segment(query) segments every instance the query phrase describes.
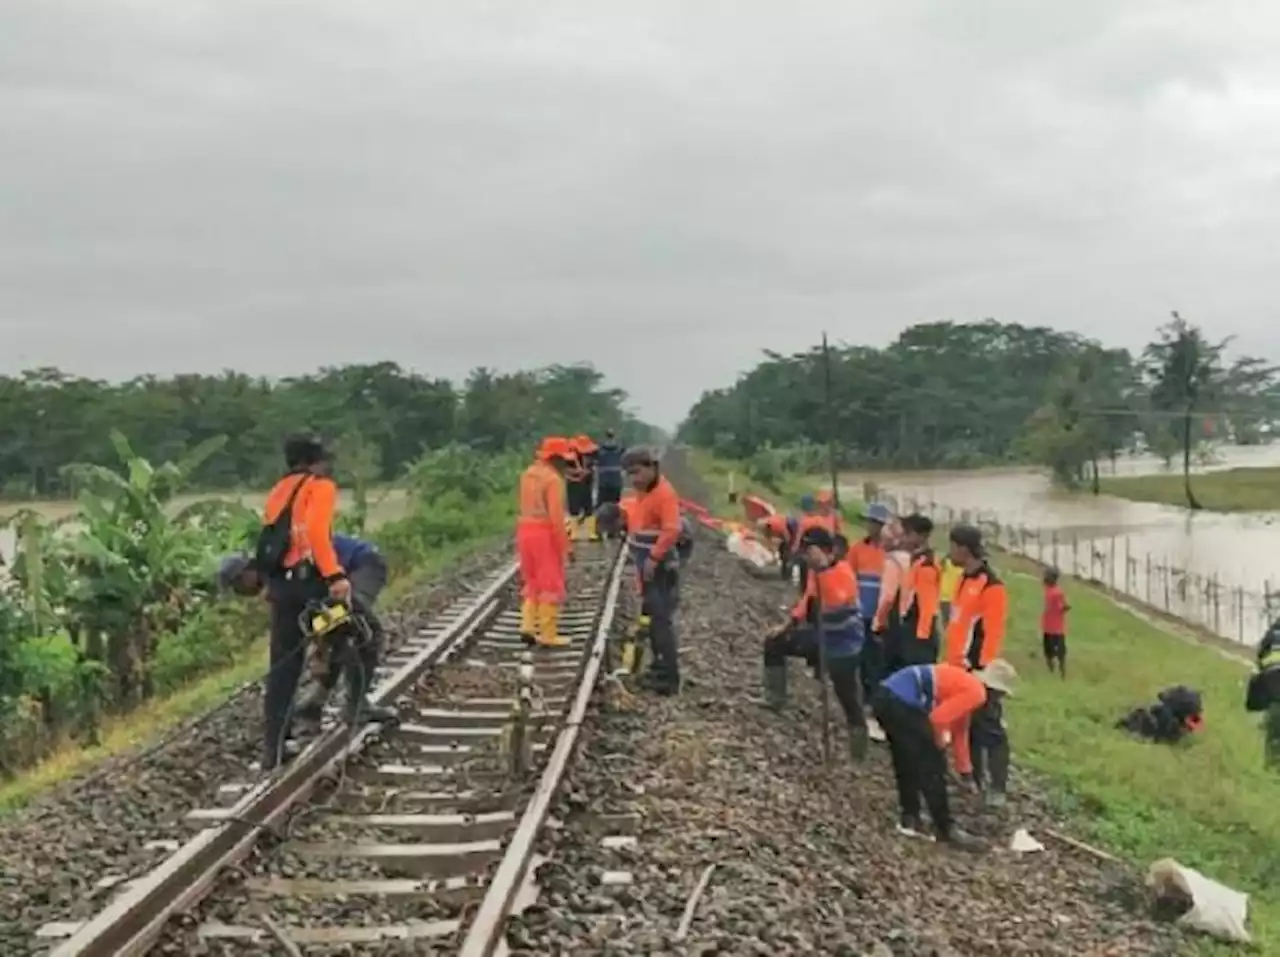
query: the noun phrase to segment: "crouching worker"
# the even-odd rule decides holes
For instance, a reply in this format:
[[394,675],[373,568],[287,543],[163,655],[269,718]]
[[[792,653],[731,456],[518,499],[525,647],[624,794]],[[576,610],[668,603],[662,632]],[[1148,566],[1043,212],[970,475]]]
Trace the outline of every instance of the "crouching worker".
[[1011,693],[1013,669],[1006,661],[993,661],[979,674],[949,664],[905,666],[881,682],[872,698],[873,713],[887,736],[899,799],[901,832],[916,835],[925,834],[920,810],[922,794],[936,838],[964,850],[981,850],[981,842],[955,825],[951,817],[947,793],[945,745],[948,732],[985,705],[991,685],[999,684],[1004,694]]
[[827,669],[833,689],[845,715],[849,730],[850,752],[855,761],[865,761],[868,749],[868,737],[859,670],[859,657],[865,644],[865,628],[858,611],[858,584],[852,568],[835,557],[835,536],[825,528],[809,528],[799,540],[800,553],[796,556],[807,568],[805,592],[792,610],[789,621],[765,639],[763,654],[763,681],[766,703],[775,710],[781,711],[787,702],[787,659],[793,657],[802,658],[817,669],[820,661],[819,630],[823,638]]

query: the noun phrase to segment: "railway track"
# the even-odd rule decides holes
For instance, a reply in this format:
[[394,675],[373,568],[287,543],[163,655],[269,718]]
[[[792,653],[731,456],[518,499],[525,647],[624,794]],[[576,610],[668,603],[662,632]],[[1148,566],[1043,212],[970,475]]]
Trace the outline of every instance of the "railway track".
[[130,957],[151,953],[185,954],[426,953],[485,957],[500,950],[506,919],[527,887],[538,833],[571,759],[603,662],[623,578],[626,552],[611,546],[588,546],[570,569],[570,594],[560,628],[572,641],[565,649],[530,649],[519,639],[514,565],[507,565],[387,657],[371,696],[376,704],[395,704],[401,720],[395,728],[329,726],[280,772],[252,787],[229,781],[225,793],[239,796],[226,807],[192,809],[187,819],[198,832],[149,872],[122,886],[115,898],[87,922],[41,928],[51,957]]

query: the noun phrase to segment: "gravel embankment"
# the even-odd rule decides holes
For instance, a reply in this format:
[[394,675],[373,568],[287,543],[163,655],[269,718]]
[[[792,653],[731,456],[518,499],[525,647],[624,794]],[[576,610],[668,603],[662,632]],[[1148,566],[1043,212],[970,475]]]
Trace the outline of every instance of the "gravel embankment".
[[[255,684],[202,724],[175,737],[154,753],[113,758],[89,774],[59,786],[0,823],[0,952],[7,957],[44,953],[52,942],[35,940],[35,931],[48,921],[83,920],[102,908],[118,890],[118,882],[138,877],[160,862],[173,846],[195,833],[183,820],[189,810],[226,804],[217,791],[225,781],[253,781],[251,765],[261,754],[261,692]],[[500,555],[496,551],[471,559],[434,584],[420,590],[385,618],[392,643],[466,592]]]
[[[1067,827],[1053,819],[1043,794],[1016,772],[1010,804],[997,816],[984,813],[973,798],[953,798],[959,821],[990,840],[995,850],[979,858],[896,833],[896,799],[886,749],[878,744],[868,765],[856,768],[848,760],[842,728],[833,731],[832,768],[823,769],[817,684],[800,663],[792,664],[792,711],[779,717],[757,706],[761,623],[778,619],[791,594],[780,582],[756,581],[742,572],[717,539],[704,535],[686,578],[681,622],[686,689],[676,700],[637,695],[631,711],[614,710],[590,725],[571,785],[552,813],[565,825],[545,836],[540,903],[516,919],[509,935],[514,954],[710,954],[951,955],[1170,955],[1178,949],[1176,933],[1135,911],[1143,897],[1137,876],[1058,846],[1043,834],[1044,826]],[[594,815],[620,813],[640,815],[636,845],[606,851],[591,824]],[[673,939],[687,901],[705,868],[715,864],[686,941]],[[1040,835],[1046,852],[1021,856],[1004,849],[1018,826]],[[605,886],[604,875],[629,870],[632,883]]]

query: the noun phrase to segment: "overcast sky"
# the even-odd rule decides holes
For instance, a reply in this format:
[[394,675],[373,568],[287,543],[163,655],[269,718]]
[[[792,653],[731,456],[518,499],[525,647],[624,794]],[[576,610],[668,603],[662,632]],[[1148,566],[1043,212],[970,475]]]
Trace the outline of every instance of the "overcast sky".
[[992,317],[1072,328],[1117,344],[1139,346],[1172,307],[1250,350],[1280,358],[1280,4],[1251,0],[929,0],[721,0],[295,0],[0,0],[0,371],[47,363],[101,377],[236,368],[278,376],[342,362],[391,359],[430,373],[459,377],[477,363],[507,368],[590,359],[654,422],[673,424],[703,388],[729,383],[767,348],[800,349],[821,334],[879,344],[918,319]]

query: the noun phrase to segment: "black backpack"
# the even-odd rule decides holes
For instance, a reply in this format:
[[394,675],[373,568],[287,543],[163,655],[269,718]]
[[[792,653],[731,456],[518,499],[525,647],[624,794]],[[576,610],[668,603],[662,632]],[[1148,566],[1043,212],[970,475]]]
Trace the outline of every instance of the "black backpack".
[[284,570],[283,561],[291,545],[292,531],[292,515],[295,502],[302,488],[312,476],[305,473],[294,487],[284,507],[272,522],[264,522],[258,536],[252,561],[253,566],[264,579],[277,576]]

